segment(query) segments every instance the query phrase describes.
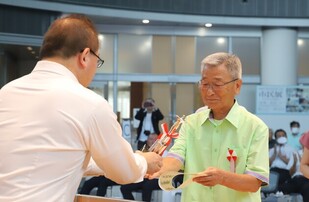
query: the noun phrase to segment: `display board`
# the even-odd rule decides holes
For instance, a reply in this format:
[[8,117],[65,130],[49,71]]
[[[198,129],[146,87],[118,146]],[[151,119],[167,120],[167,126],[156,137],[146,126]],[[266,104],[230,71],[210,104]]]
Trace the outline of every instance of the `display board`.
[[284,115],[293,114],[309,114],[309,86],[257,86],[256,97],[256,114],[286,114]]

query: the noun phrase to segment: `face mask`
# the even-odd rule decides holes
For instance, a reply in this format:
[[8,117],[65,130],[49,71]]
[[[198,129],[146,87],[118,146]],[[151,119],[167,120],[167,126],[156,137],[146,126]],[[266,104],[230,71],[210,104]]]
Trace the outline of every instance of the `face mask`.
[[293,134],[298,134],[299,132],[299,128],[297,127],[292,127],[292,129],[291,130]]
[[280,137],[276,140],[278,144],[283,145],[287,143],[287,138],[285,137]]

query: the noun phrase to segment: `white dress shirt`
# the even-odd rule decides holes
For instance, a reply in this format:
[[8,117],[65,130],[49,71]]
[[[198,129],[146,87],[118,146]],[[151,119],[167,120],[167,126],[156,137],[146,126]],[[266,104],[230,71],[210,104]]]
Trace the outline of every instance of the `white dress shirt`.
[[[276,144],[273,148],[269,149],[269,157],[273,156],[276,148],[277,154],[274,160],[270,166],[272,168],[278,168],[288,170],[292,167],[293,163],[293,155],[294,149],[290,146],[287,144],[285,144],[281,146],[277,145]],[[285,156],[286,156],[289,161],[287,164],[278,156],[279,152],[283,153],[281,154]]]
[[11,82],[2,88],[0,94],[0,201],[33,202],[51,201],[56,202],[69,202],[73,200],[81,179],[85,172],[89,174],[103,175],[119,183],[128,183],[142,181],[147,169],[147,162],[141,155],[133,153],[131,146],[122,136],[121,128],[112,109],[106,100],[97,94],[79,84],[75,76],[66,68],[58,63],[47,61],[39,61],[31,73]]

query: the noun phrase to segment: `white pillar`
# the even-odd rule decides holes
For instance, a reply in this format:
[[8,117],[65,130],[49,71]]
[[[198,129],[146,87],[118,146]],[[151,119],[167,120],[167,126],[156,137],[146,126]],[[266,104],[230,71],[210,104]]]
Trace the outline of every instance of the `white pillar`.
[[261,63],[261,85],[297,85],[297,71],[298,67],[297,58],[297,32],[295,29],[283,28],[268,28],[263,31],[261,49],[261,56],[262,54]]

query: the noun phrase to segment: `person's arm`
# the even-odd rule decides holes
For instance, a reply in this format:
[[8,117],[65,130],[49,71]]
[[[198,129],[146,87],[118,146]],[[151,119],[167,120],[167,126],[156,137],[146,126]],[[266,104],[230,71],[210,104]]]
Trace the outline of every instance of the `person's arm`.
[[309,150],[308,148],[304,148],[304,152],[301,160],[301,163],[300,167],[301,171],[305,177],[309,179]]
[[166,172],[169,171],[177,171],[181,170],[182,166],[182,162],[177,159],[170,157],[166,157],[164,158],[163,159],[163,165],[159,172],[157,172],[152,175],[150,175],[146,176],[150,179],[158,178],[161,174]]
[[293,164],[290,169],[289,172],[292,177],[296,171],[296,167],[298,159],[298,154],[295,152],[293,152]]
[[207,168],[204,172],[200,173],[200,176],[193,178],[193,182],[194,181],[201,184],[205,186],[214,186],[218,184],[222,185],[235,190],[245,192],[256,192],[261,187],[262,181],[258,180],[258,179],[251,175],[245,174],[238,174],[212,167]]
[[98,167],[104,172],[103,174],[108,178],[120,184],[126,184],[141,181],[146,173],[150,173],[157,172],[160,168],[160,164],[162,164],[162,158],[158,155],[152,152],[145,154],[134,153],[131,146],[122,136],[122,130],[120,125],[117,121],[116,116],[107,102],[101,103],[100,102],[97,107],[93,109],[93,115],[89,118],[87,126],[85,129],[85,137],[84,135],[85,146],[89,151],[89,153]]
[[283,154],[282,150],[284,149],[284,146],[280,146],[279,149],[278,155],[281,160],[286,164],[288,165],[291,159],[292,155],[292,152],[290,156],[287,156],[287,154]]
[[136,119],[140,121],[142,121],[144,117],[145,109],[146,108],[140,108],[139,111],[138,110],[135,116],[135,120]]
[[155,112],[158,120],[162,120],[164,117],[164,116],[161,112],[159,108],[156,108]]
[[269,161],[271,161],[269,163],[271,166],[276,157],[277,153],[277,146],[276,145],[272,148],[271,148],[269,153],[271,154],[270,157]]

